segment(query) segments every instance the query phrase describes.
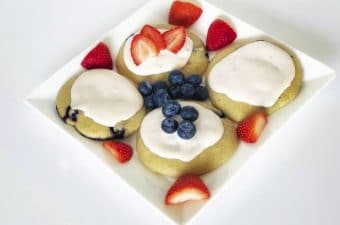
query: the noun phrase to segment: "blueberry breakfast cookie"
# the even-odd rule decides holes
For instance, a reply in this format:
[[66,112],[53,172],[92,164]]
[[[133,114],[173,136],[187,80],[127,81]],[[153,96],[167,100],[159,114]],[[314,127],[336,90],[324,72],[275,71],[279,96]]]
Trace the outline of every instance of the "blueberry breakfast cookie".
[[134,84],[122,76],[111,70],[103,69],[92,69],[73,77],[64,84],[59,91],[56,100],[56,108],[59,115],[62,120],[69,125],[73,126],[80,134],[88,138],[96,140],[120,139],[128,136],[138,129],[145,114],[145,109],[143,105],[143,100]]
[[169,72],[176,69],[181,70],[185,75],[194,74],[202,74],[205,72],[209,62],[204,44],[199,37],[182,26],[176,26],[163,24],[154,26],[146,25],[137,33],[128,38],[122,45],[118,54],[116,62],[116,66],[119,73],[124,75],[132,80],[136,82],[146,81],[153,82],[166,79]]
[[257,111],[264,111],[268,114],[272,113],[291,102],[298,94],[302,84],[303,72],[299,61],[296,56],[285,47],[266,41],[240,41],[234,43],[217,54],[212,60],[207,70],[206,77],[210,98],[213,104],[224,112],[231,119],[238,122]]
[[155,109],[145,116],[138,133],[136,149],[140,160],[147,168],[154,172],[164,175],[177,177],[186,174],[193,174],[200,175],[208,172],[218,167],[231,157],[238,145],[238,140],[235,129],[235,124],[231,121],[227,119],[222,119],[214,112],[198,103],[193,102],[170,100],[161,108]]

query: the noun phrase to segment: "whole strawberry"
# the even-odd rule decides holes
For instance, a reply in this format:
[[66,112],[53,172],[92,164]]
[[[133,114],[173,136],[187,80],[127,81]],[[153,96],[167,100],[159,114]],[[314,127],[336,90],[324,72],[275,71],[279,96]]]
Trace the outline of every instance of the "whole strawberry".
[[110,52],[109,48],[102,42],[101,42],[91,50],[84,58],[81,63],[82,66],[86,69],[108,69],[112,70],[113,68],[113,61]]
[[220,19],[215,19],[217,20],[213,21],[208,30],[208,32],[206,42],[206,47],[208,51],[215,51],[220,49],[223,48],[231,43],[236,39],[237,35],[233,28],[224,21]]

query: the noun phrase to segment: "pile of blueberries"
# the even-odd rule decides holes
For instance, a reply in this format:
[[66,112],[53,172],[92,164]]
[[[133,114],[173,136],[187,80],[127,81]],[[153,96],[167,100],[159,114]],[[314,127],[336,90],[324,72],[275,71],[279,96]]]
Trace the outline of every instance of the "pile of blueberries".
[[175,100],[169,100],[163,105],[162,110],[163,115],[166,117],[161,124],[162,130],[167,133],[173,133],[177,131],[178,136],[184,139],[190,139],[194,136],[196,132],[196,128],[193,122],[198,119],[199,113],[194,107],[190,106],[184,106],[182,109],[180,104]]
[[194,74],[185,79],[183,72],[176,70],[170,72],[168,78],[169,85],[163,81],[158,81],[152,84],[146,81],[141,82],[138,87],[139,92],[144,96],[144,104],[147,110],[149,111],[162,106],[162,111],[165,118],[162,122],[161,126],[164,132],[169,133],[173,133],[177,131],[177,134],[184,139],[191,139],[196,133],[196,128],[194,123],[197,119],[199,115],[198,111],[193,106],[186,106],[182,108],[180,104],[175,100],[178,99],[191,100],[204,101],[208,99],[208,92],[205,86],[202,85],[202,76]]
[[205,86],[201,85],[202,83],[202,75],[191,75],[186,79],[181,71],[175,70],[169,74],[168,79],[170,85],[168,86],[167,82],[162,81],[158,81],[152,84],[146,81],[141,82],[138,87],[139,92],[143,95],[144,99],[144,104],[147,110],[150,111],[156,108],[161,107],[169,100],[174,99],[180,99],[191,100],[204,101],[208,99],[208,92]]

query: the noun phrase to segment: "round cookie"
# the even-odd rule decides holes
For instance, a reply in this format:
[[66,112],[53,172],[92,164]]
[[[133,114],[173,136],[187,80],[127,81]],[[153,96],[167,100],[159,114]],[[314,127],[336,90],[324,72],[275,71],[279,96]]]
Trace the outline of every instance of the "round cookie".
[[235,129],[235,124],[231,120],[225,119],[221,119],[223,126],[223,135],[216,143],[205,149],[198,155],[193,159],[187,162],[176,159],[171,159],[162,157],[149,150],[147,146],[145,145],[141,135],[141,129],[139,130],[137,138],[136,149],[139,158],[142,163],[150,170],[156,173],[163,175],[177,177],[186,174],[192,174],[201,175],[213,170],[220,166],[231,157],[236,150],[238,146],[239,141]]
[[[191,74],[204,74],[208,66],[209,62],[208,55],[204,44],[200,38],[195,34],[187,30],[187,35],[192,39],[193,43],[193,50],[191,55],[186,65],[182,68],[180,70],[187,76]],[[141,76],[136,74],[129,70],[124,61],[124,53],[125,41],[121,47],[117,56],[116,63],[116,68],[119,73],[124,75],[135,82],[138,83],[142,81],[148,81],[152,83],[156,81],[162,80],[166,81],[168,75],[170,71],[158,74],[154,74],[146,76]],[[155,25],[156,28],[161,29],[170,29],[175,26],[164,24],[160,25]]]
[[213,67],[225,57],[239,48],[249,43],[256,41],[264,41],[262,40],[242,40],[244,41],[239,41],[232,44],[225,49],[215,55],[211,61],[208,67],[206,74],[207,86],[211,102],[218,108],[222,110],[228,117],[237,122],[242,120],[253,113],[257,111],[265,111],[269,115],[273,113],[286,105],[296,98],[301,88],[303,76],[303,70],[299,60],[295,54],[291,52],[288,48],[280,44],[275,43],[267,41],[274,44],[286,51],[290,55],[294,62],[295,68],[295,76],[290,85],[281,95],[274,105],[270,107],[263,107],[253,106],[246,103],[242,102],[235,101],[231,99],[226,95],[222,93],[215,92],[209,84],[209,74]]
[[127,120],[119,122],[113,127],[107,127],[97,123],[92,119],[84,115],[82,111],[78,110],[74,110],[70,108],[71,102],[71,90],[74,83],[79,75],[77,75],[68,80],[61,88],[58,93],[56,100],[56,109],[58,114],[63,121],[67,124],[72,126],[83,136],[93,140],[100,140],[121,139],[127,137],[133,133],[138,129],[143,118],[146,112],[144,106],[133,116]]

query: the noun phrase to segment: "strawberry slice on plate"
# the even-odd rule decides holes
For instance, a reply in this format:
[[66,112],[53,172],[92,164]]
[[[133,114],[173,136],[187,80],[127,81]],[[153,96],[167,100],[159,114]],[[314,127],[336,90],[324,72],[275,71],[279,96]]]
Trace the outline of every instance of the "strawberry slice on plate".
[[151,57],[156,56],[158,55],[160,51],[157,47],[155,43],[149,38],[141,34],[137,34],[133,39],[131,45],[131,49],[130,49],[133,60],[136,65],[140,65],[142,62]]
[[208,32],[206,42],[206,47],[208,51],[215,51],[220,49],[223,48],[231,43],[236,39],[237,35],[237,34],[229,24],[228,24],[224,21],[220,19],[215,19],[217,20],[213,21],[208,30]]
[[166,45],[166,48],[170,51],[174,53],[176,53],[184,46],[186,39],[186,31],[185,27],[181,26],[174,28],[167,31],[163,33],[163,37],[165,41]]
[[154,27],[150,25],[146,25],[142,28],[141,33],[141,34],[150,39],[155,43],[159,50],[162,50],[166,48],[166,44],[164,39],[160,31],[159,31]]
[[133,152],[132,147],[129,145],[125,143],[117,141],[107,141],[103,143],[103,147],[112,153],[115,157],[120,163],[124,163],[128,161],[132,158]]
[[171,186],[166,195],[165,200],[165,204],[170,205],[175,204],[179,204],[187,201],[194,200],[198,200],[207,199],[210,197],[210,193],[207,187],[204,183],[199,176],[193,175],[185,175],[179,178],[178,178],[176,182]]
[[183,26],[188,27],[195,23],[200,17],[202,13],[203,12],[201,8],[189,2],[178,1],[174,1],[172,5],[171,6],[169,16],[169,23],[175,25]]
[[108,69],[112,70],[113,68],[113,63],[109,48],[102,42],[101,42],[91,50],[85,57],[82,61],[81,64],[85,69]]
[[266,114],[262,112],[256,112],[239,123],[236,130],[239,137],[239,138],[245,142],[249,143],[253,143],[257,142],[257,141],[265,127],[268,121]]

